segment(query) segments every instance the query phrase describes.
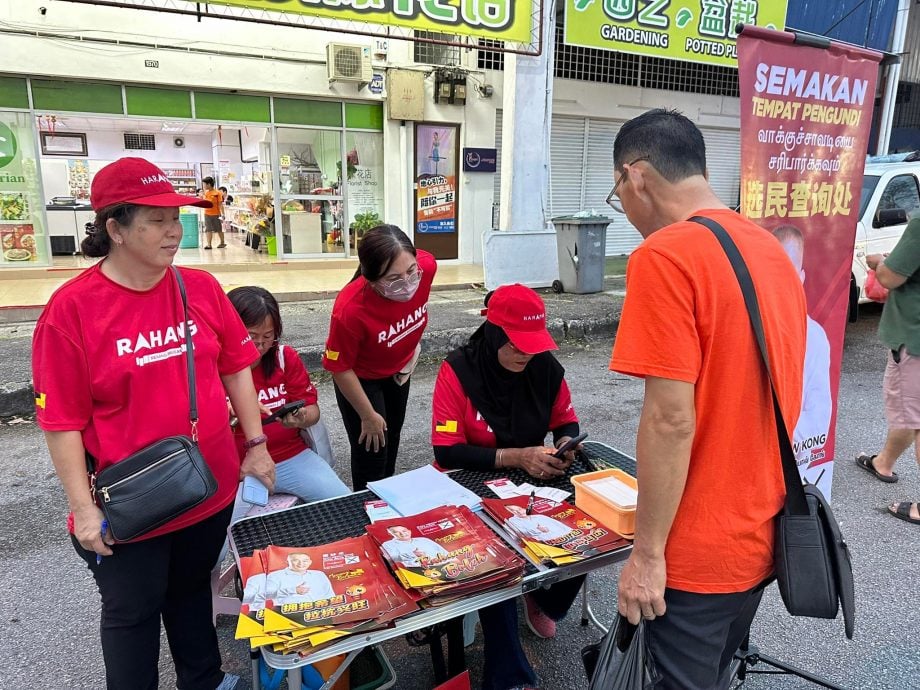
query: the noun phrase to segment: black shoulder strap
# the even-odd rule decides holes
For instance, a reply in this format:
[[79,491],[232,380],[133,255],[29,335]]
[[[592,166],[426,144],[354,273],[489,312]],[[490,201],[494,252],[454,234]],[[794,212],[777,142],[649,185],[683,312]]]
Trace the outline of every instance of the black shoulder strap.
[[188,374],[190,409],[190,418],[192,426],[192,435],[197,441],[197,425],[198,419],[195,369],[193,349],[193,341],[189,319],[187,297],[183,280],[179,271],[175,266],[170,266],[177,282],[183,305],[184,324],[183,328],[185,335],[187,370]]
[[693,216],[690,220],[706,227],[714,234],[725,252],[734,271],[741,289],[752,327],[766,371],[771,389],[774,412],[787,496],[786,503],[787,510],[793,514],[809,514],[802,483],[796,463],[791,443],[778,400],[767,351],[763,325],[755,288],[749,271],[735,243],[723,227],[712,219],[700,216]]

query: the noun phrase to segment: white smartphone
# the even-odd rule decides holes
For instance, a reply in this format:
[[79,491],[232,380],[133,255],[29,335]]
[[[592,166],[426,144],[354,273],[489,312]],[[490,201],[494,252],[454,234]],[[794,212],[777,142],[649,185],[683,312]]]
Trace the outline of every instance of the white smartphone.
[[259,506],[264,506],[268,503],[269,497],[269,493],[263,482],[252,476],[246,476],[243,481],[242,500],[248,503]]

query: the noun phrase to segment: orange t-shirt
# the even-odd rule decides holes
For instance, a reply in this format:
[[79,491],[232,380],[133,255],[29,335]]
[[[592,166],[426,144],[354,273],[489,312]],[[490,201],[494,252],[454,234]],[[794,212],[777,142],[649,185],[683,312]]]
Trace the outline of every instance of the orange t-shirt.
[[[774,519],[783,506],[785,491],[770,390],[737,279],[716,237],[704,226],[684,220],[655,232],[630,256],[627,272],[627,294],[609,368],[629,375],[666,378],[695,384],[696,425],[686,486],[666,544],[667,587],[697,593],[731,593],[751,589],[773,572]],[[799,415],[806,336],[806,305],[801,281],[779,242],[768,232],[726,208],[697,212],[720,223],[734,240],[750,270],[757,292],[775,384],[790,438]],[[653,457],[638,457],[640,464],[655,462]]]
[[203,190],[202,197],[206,200],[211,202],[212,204],[211,208],[204,209],[204,214],[208,216],[220,216],[220,209],[223,198],[222,193],[217,189],[211,189],[209,190]]

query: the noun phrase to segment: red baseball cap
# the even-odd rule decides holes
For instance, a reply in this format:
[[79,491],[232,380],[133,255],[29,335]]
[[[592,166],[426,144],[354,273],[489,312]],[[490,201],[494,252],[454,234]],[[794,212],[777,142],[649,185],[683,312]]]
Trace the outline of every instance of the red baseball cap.
[[520,283],[498,287],[490,298],[486,311],[487,321],[503,329],[514,347],[527,354],[537,354],[551,350],[557,350],[558,347],[547,329],[545,304],[539,295],[532,289]]
[[90,199],[93,209],[97,211],[118,204],[128,203],[132,204],[161,207],[195,206],[208,208],[212,206],[211,202],[196,197],[178,194],[164,172],[155,165],[144,159],[133,157],[125,157],[107,165],[96,173],[92,182]]

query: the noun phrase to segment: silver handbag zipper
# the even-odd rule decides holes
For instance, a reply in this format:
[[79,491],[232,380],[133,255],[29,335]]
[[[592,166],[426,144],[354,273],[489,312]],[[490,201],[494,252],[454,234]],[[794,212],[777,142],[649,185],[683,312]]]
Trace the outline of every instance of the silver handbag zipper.
[[175,457],[185,452],[184,448],[174,452],[143,469],[120,480],[106,487],[98,487],[97,491],[103,495],[104,502],[109,503],[111,498],[108,492],[121,484],[137,477],[153,469]]

